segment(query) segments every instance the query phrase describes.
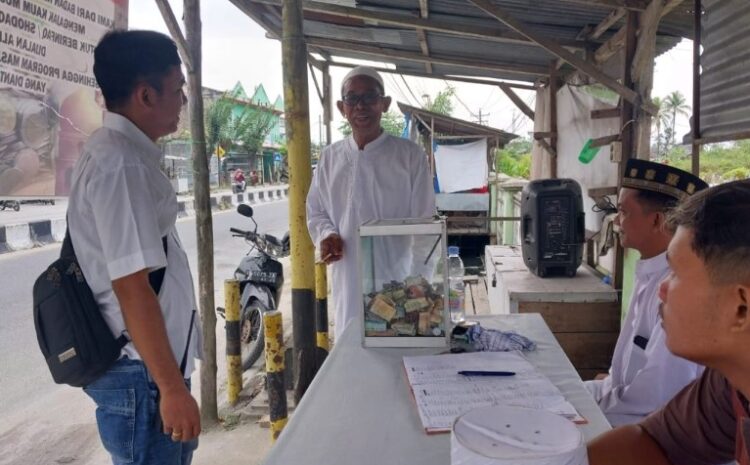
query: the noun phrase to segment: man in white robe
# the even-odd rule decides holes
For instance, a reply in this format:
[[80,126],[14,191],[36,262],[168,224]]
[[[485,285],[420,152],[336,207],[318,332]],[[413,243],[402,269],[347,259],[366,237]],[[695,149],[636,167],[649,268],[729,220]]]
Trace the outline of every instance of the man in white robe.
[[641,257],[637,264],[631,301],[617,341],[609,374],[601,375],[585,384],[613,426],[635,423],[661,407],[686,385],[702,373],[703,367],[674,355],[666,347],[659,307],[658,286],[670,273],[665,251],[674,233],[664,225],[668,212],[682,199],[706,187],[706,183],[691,174],[672,167],[644,160],[630,159],[627,164],[618,203],[618,214],[614,224],[619,225],[621,245],[637,250]]
[[[352,127],[352,135],[323,149],[307,198],[308,228],[313,242],[318,249],[322,260],[331,265],[332,292],[335,311],[335,335],[337,339],[348,323],[362,316],[362,296],[359,283],[359,245],[356,241],[359,225],[372,220],[409,218],[427,218],[435,215],[435,197],[432,177],[425,152],[419,146],[408,140],[392,136],[384,132],[380,125],[381,116],[388,110],[391,99],[385,95],[383,81],[376,71],[368,67],[356,67],[342,81],[342,98],[336,105]],[[394,259],[394,263],[405,260],[404,254],[409,248],[398,247],[399,250],[381,250],[378,259],[387,259],[381,255],[403,255]]]

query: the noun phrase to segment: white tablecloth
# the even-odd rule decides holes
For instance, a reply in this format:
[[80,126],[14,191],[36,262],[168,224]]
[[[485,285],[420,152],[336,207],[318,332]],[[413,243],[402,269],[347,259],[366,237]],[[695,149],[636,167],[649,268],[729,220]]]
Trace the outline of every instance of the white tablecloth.
[[[300,403],[291,419],[265,460],[265,465],[422,465],[450,465],[450,434],[426,435],[423,429],[404,372],[402,360],[403,355],[423,355],[439,352],[434,349],[378,349],[361,347],[360,325],[354,324],[347,327]],[[542,318],[536,313],[478,317],[484,327],[516,331],[537,342],[537,350],[526,354],[528,359],[557,386],[588,423],[579,427],[587,440],[609,429],[609,424],[592,398]]]

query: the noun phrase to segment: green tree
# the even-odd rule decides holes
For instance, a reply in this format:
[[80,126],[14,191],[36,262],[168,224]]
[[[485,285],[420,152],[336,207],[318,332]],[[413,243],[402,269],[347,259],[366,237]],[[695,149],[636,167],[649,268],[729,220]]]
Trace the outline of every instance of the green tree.
[[496,151],[496,170],[509,176],[519,178],[529,179],[530,175],[532,142],[530,139],[519,138],[512,141],[503,148]]
[[656,140],[655,155],[658,159],[663,156],[668,143],[665,139],[666,134],[664,130],[665,126],[669,123],[669,116],[666,110],[665,100],[659,97],[655,97],[652,102],[658,109],[657,115],[652,118],[652,124],[656,131]]
[[680,91],[674,91],[663,99],[664,110],[667,115],[669,115],[669,121],[670,123],[667,143],[672,146],[674,146],[676,142],[676,137],[675,130],[677,115],[682,116],[689,117],[688,111],[692,108],[687,103],[685,96]]
[[[211,153],[215,153],[219,144],[227,151],[234,149],[241,150],[248,154],[258,153],[262,147],[263,142],[268,135],[276,121],[276,115],[270,111],[266,111],[238,101],[236,92],[228,92],[207,106],[205,114],[206,141]],[[235,114],[234,108],[241,107],[241,113]]]
[[452,115],[454,108],[452,99],[456,93],[455,87],[447,84],[447,87],[438,93],[434,99],[425,106],[425,110],[440,114],[449,116]]
[[[385,132],[398,137],[402,135],[404,127],[404,117],[402,114],[392,111],[388,111],[381,116],[381,126]],[[352,131],[351,127],[348,121],[344,120],[337,129],[345,136],[351,135]]]
[[[750,139],[738,142],[707,145],[703,147],[700,158],[700,177],[711,184],[720,183],[736,179],[742,179],[750,176]],[[664,162],[690,172],[691,166],[691,156],[683,147],[676,147],[666,155]]]
[[207,147],[212,154],[216,152],[219,145],[227,146],[230,139],[230,130],[232,114],[232,104],[230,99],[223,96],[222,97],[208,104],[204,114]]

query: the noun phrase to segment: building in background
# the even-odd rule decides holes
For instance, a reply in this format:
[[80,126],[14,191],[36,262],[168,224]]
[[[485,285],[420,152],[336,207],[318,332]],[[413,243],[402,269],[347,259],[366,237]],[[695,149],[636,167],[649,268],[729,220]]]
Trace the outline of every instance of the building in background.
[[[238,168],[249,174],[255,171],[260,184],[278,182],[284,172],[286,146],[285,125],[283,114],[283,101],[280,95],[271,103],[262,83],[255,87],[253,94],[249,98],[241,83],[237,82],[231,90],[224,91],[203,87],[204,110],[207,118],[207,149],[210,153],[210,182],[212,186],[229,184],[231,173]],[[192,154],[189,115],[187,106],[183,108],[178,131],[162,141],[165,171],[172,181],[176,191],[181,192],[192,190]],[[213,138],[210,136],[209,121],[213,107],[218,103],[224,106],[222,110],[218,111],[219,127],[214,129],[222,135]],[[243,133],[246,137],[250,133],[249,138],[254,139],[253,134],[260,136],[260,140],[243,141]]]

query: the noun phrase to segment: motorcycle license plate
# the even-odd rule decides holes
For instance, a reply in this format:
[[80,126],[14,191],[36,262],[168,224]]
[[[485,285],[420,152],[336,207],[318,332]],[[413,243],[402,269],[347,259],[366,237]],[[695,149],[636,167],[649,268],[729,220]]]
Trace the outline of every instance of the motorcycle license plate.
[[275,272],[259,271],[255,271],[251,273],[249,280],[269,284],[275,284],[277,279],[277,273]]

